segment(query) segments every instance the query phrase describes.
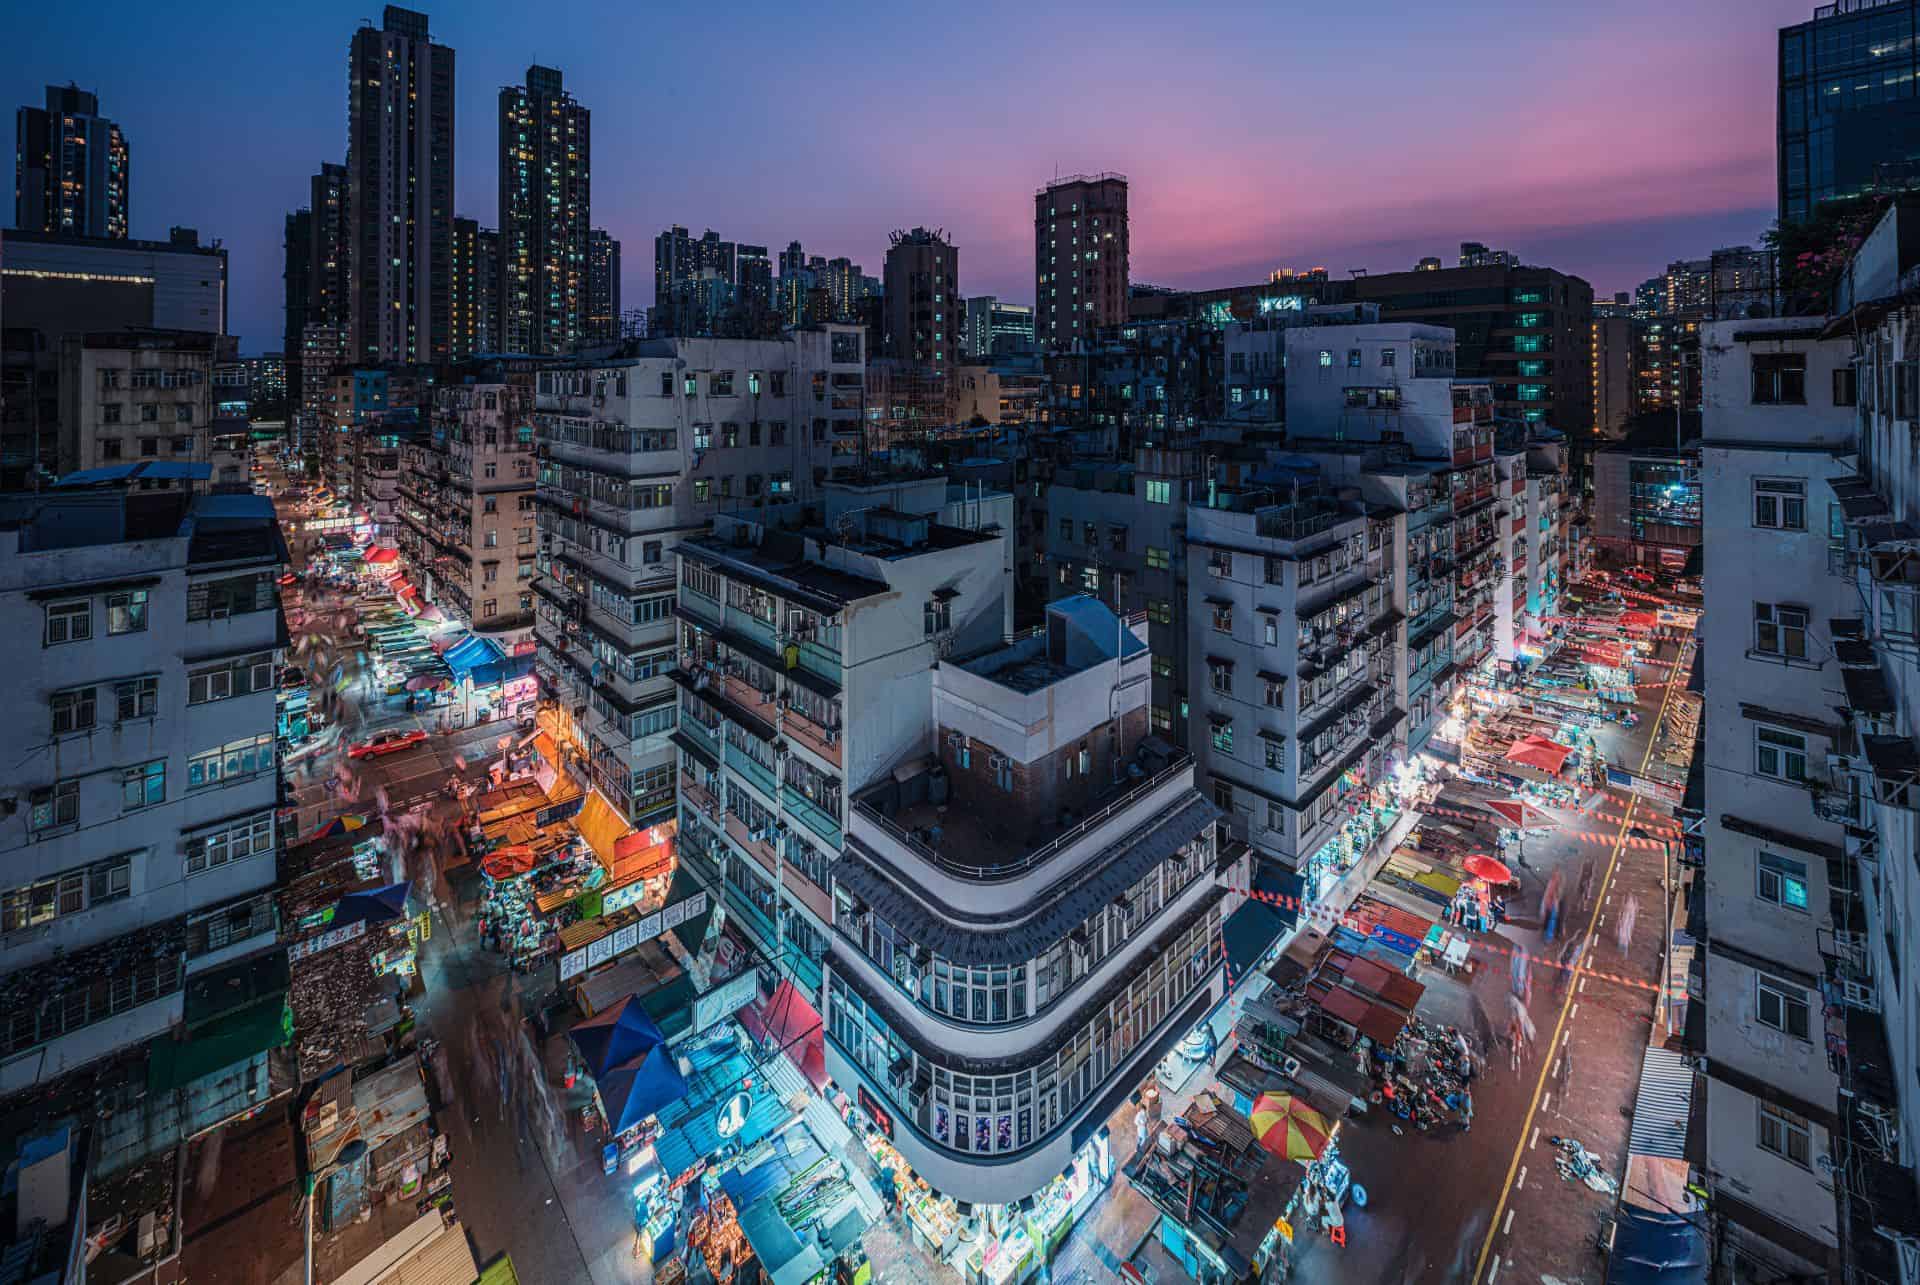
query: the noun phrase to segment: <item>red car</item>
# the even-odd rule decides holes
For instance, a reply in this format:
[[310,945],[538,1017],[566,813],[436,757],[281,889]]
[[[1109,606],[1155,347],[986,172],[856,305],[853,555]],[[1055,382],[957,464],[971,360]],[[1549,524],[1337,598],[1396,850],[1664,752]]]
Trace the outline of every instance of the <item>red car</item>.
[[367,741],[351,745],[348,750],[348,758],[355,759],[375,758],[403,750],[425,742],[428,738],[427,733],[417,729],[402,731],[394,730],[377,733]]

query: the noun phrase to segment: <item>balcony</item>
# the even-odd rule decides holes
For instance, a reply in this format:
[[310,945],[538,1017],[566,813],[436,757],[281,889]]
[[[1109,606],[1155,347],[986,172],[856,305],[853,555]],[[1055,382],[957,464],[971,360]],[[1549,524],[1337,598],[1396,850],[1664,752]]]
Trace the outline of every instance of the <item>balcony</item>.
[[732,744],[727,744],[724,750],[724,760],[725,764],[758,787],[768,800],[775,801],[780,797],[777,780],[772,769],[762,764]]
[[828,844],[837,849],[842,842],[843,832],[840,820],[810,799],[797,787],[790,783],[784,786],[782,795],[787,811]]
[[825,727],[795,709],[789,707],[784,709],[781,717],[780,728],[789,738],[837,768],[843,767],[840,730]]

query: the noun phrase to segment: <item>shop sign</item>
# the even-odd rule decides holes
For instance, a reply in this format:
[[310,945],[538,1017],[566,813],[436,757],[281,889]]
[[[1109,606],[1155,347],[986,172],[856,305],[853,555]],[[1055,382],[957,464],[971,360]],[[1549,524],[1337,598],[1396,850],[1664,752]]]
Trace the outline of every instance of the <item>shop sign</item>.
[[857,1103],[886,1137],[892,1139],[894,1132],[893,1120],[890,1113],[878,1103],[865,1087],[856,1085]]
[[1617,767],[1608,767],[1607,772],[1607,781],[1610,788],[1620,789],[1637,796],[1676,806],[1684,801],[1684,786],[1654,780]]
[[588,944],[587,951],[587,966],[591,968],[612,958],[613,952],[613,937],[610,933]]
[[366,922],[362,920],[334,929],[329,930],[309,939],[292,943],[288,946],[288,957],[290,963],[318,954],[363,936],[366,930]]
[[748,968],[739,975],[708,992],[695,998],[693,1006],[693,1031],[697,1033],[730,1016],[756,998],[758,993],[758,969]]
[[1294,1242],[1294,1230],[1291,1224],[1285,1217],[1275,1220],[1274,1229],[1282,1238],[1286,1242],[1290,1244]]
[[632,948],[640,942],[653,939],[668,929],[696,918],[707,910],[708,894],[702,891],[624,927],[603,935],[585,946],[563,955],[559,963],[559,979],[564,982]]
[[614,954],[622,954],[631,949],[638,943],[639,938],[638,925],[630,924],[617,929],[613,936],[614,948]]
[[715,1125],[718,1136],[723,1139],[730,1138],[737,1134],[744,1125],[751,1108],[751,1095],[744,1091],[732,1095],[717,1111]]
[[636,903],[645,895],[645,881],[637,879],[632,883],[604,894],[602,913],[612,913],[626,908]]

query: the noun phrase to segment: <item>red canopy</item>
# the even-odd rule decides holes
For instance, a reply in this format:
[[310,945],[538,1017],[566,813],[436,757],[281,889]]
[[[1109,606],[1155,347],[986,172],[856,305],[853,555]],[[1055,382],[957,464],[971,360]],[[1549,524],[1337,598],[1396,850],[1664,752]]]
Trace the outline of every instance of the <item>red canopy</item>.
[[1511,761],[1533,767],[1551,774],[1558,774],[1572,750],[1538,734],[1532,734],[1511,743],[1505,758]]
[[824,1061],[824,1041],[823,1024],[819,1014],[791,982],[782,980],[771,998],[741,1009],[737,1015],[740,1023],[760,1046],[780,1049],[816,1088],[824,1089],[828,1082]]
[[369,550],[364,556],[366,563],[389,563],[397,560],[400,555],[398,549],[388,546],[381,546]]
[[523,875],[532,869],[535,859],[531,846],[518,844],[501,848],[486,856],[482,863],[484,871],[491,877],[497,880]]
[[1488,855],[1482,854],[1471,854],[1462,862],[1463,868],[1470,874],[1496,885],[1512,882],[1512,872],[1505,864]]
[[1552,817],[1539,809],[1519,800],[1495,800],[1485,802],[1483,806],[1494,813],[1514,828],[1530,828],[1554,825]]

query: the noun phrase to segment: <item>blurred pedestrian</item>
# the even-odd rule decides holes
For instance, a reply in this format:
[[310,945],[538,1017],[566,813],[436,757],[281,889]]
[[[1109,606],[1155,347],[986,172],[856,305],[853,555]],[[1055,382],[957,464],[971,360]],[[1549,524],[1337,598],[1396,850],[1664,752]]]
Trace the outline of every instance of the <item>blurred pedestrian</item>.
[[1616,931],[1616,938],[1619,948],[1623,955],[1627,952],[1631,943],[1638,912],[1638,900],[1636,895],[1629,895],[1617,922]]

